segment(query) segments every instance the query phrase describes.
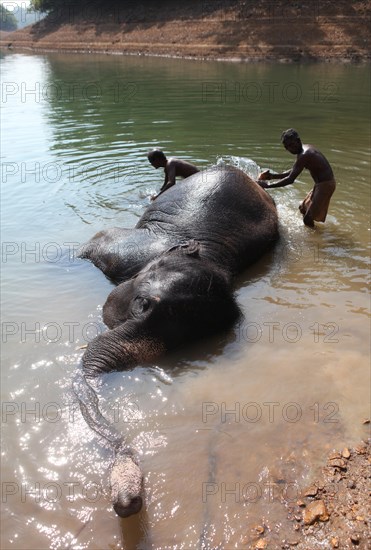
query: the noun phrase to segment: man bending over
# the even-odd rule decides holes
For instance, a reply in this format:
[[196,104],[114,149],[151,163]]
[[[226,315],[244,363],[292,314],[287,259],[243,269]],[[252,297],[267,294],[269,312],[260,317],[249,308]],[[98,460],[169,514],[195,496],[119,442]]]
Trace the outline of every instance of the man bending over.
[[199,169],[190,163],[186,161],[173,158],[168,159],[160,149],[153,149],[147,154],[150,164],[157,169],[161,167],[164,168],[165,179],[159,193],[151,198],[151,200],[155,200],[159,195],[174,185],[176,181],[176,177],[186,178],[200,171]]
[[[293,129],[289,129],[282,133],[281,140],[286,150],[298,157],[291,170],[278,174],[273,174],[268,170],[261,173],[258,179],[259,185],[264,188],[269,188],[283,187],[293,183],[297,177],[304,169],[308,169],[315,183],[314,187],[308,194],[300,205],[299,209],[303,216],[304,224],[310,227],[314,227],[314,221],[324,222],[325,221],[331,197],[335,190],[336,184],[331,166],[323,154],[312,145],[302,144],[299,134]],[[265,181],[278,178],[279,182],[268,185]]]

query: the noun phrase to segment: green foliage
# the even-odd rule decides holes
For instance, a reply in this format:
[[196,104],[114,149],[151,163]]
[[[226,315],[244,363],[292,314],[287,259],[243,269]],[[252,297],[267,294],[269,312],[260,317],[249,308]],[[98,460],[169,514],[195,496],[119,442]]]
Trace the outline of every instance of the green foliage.
[[12,31],[16,29],[17,29],[17,21],[14,15],[1,4],[0,5],[0,30],[7,31]]
[[31,9],[36,11],[47,12],[55,12],[62,11],[69,7],[73,7],[77,12],[80,8],[82,9],[87,6],[102,4],[116,4],[118,0],[108,0],[108,2],[101,0],[94,0],[92,1],[86,0],[31,0]]
[[61,0],[31,0],[31,4],[30,6],[32,10],[44,12],[54,11],[58,9],[63,5],[63,1]]

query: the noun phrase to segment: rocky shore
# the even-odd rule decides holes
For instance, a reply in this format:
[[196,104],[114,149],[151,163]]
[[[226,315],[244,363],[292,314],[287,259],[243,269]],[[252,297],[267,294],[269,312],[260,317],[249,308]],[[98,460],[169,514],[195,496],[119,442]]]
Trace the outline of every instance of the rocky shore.
[[371,530],[370,526],[371,516],[371,467],[371,456],[369,443],[363,441],[351,449],[346,447],[339,451],[330,454],[320,477],[309,486],[304,489],[299,499],[286,505],[288,518],[292,525],[292,532],[283,536],[276,525],[274,531],[263,523],[253,528],[248,539],[247,548],[253,550],[276,549],[319,550],[323,549],[330,550],[334,549],[345,550],[357,549],[364,550],[371,548]]
[[0,36],[0,45],[4,48],[43,51],[152,55],[191,58],[260,61],[298,62],[302,61],[359,62],[370,60],[369,27],[371,8],[371,1],[323,0],[306,0],[291,2],[283,0],[262,0],[258,2],[250,0],[190,0],[182,4],[164,0],[156,2],[133,2],[117,3],[114,8],[93,5],[80,12],[71,4],[64,9],[29,27]]

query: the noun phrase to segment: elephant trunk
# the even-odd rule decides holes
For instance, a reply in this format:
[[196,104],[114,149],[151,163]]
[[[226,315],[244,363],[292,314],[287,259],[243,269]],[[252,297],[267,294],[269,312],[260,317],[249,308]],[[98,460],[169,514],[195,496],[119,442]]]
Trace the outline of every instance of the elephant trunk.
[[145,331],[141,331],[135,326],[123,326],[121,325],[100,335],[90,342],[82,360],[85,376],[89,378],[95,377],[101,374],[130,368],[140,363],[151,361],[163,354],[165,350],[165,344],[147,335]]
[[110,481],[111,499],[114,510],[119,516],[124,518],[134,514],[140,511],[142,507],[142,473],[132,450],[126,444],[123,437],[118,433],[102,414],[99,408],[98,397],[95,390],[89,383],[83,374],[80,371],[76,376],[73,382],[73,390],[78,400],[82,414],[89,427],[110,444],[113,449],[115,454],[115,458],[110,470]]
[[110,474],[111,500],[115,511],[120,517],[125,518],[137,513],[142,509],[142,498],[141,494],[142,490],[143,478],[141,470],[131,452],[125,449],[117,452]]
[[133,453],[120,436],[109,424],[99,411],[97,394],[87,380],[101,374],[133,367],[139,363],[154,360],[166,350],[163,343],[147,336],[145,330],[139,330],[136,323],[126,323],[126,326],[119,326],[100,335],[90,343],[82,359],[84,375],[77,377],[74,386],[75,392],[78,396],[82,413],[89,426],[112,445],[115,453],[115,458],[110,473],[111,500],[115,511],[119,516],[124,518],[139,512],[142,507],[142,473]]

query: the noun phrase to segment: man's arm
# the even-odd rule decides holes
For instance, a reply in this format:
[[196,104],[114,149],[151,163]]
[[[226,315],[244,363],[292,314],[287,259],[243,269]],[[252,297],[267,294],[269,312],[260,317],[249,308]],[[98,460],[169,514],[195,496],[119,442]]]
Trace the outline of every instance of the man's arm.
[[289,175],[291,171],[291,170],[286,171],[282,173],[277,174],[277,173],[274,174],[270,172],[270,170],[269,169],[259,174],[258,180],[259,182],[264,181],[275,179],[280,179],[285,177]]
[[170,161],[165,169],[165,179],[164,183],[160,189],[159,193],[151,198],[151,200],[154,200],[165,191],[174,185],[176,181],[176,166]]
[[172,186],[176,183],[176,166],[174,162],[169,161],[167,166],[165,170],[165,180],[163,185],[160,190],[160,194],[166,190]]
[[284,172],[279,174],[271,174],[270,172],[270,177],[268,178],[269,180],[276,179],[281,179],[286,177],[290,175],[291,170],[288,170]]
[[293,166],[291,170],[279,175],[274,174],[274,178],[270,175],[269,179],[273,179],[285,176],[276,183],[269,185],[265,183],[264,188],[272,188],[283,187],[293,183],[297,177],[303,170],[305,166],[303,157],[299,157]]

